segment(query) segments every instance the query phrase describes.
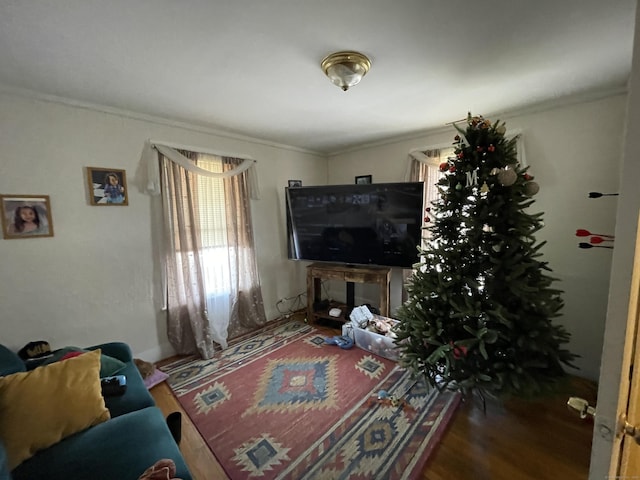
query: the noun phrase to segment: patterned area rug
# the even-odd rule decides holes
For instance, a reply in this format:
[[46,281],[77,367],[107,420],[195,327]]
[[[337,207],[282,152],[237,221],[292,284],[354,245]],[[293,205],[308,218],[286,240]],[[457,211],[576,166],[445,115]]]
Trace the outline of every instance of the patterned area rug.
[[[430,453],[439,440],[459,401],[459,395],[437,392],[414,380],[393,362],[355,347],[347,351],[325,343],[323,334],[301,322],[290,322],[230,347],[211,360],[182,359],[161,368],[170,375],[168,382],[179,401],[231,479],[350,479],[357,480],[418,478]],[[400,407],[378,398],[380,389],[402,399]]]

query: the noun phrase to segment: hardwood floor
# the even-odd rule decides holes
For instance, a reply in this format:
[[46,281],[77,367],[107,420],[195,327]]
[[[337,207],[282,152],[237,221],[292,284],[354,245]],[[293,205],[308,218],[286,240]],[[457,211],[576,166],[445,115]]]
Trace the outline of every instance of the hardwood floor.
[[[488,400],[485,415],[481,404],[476,398],[462,403],[441,442],[433,453],[419,480],[585,480],[588,476],[593,422],[589,420],[581,420],[577,413],[568,410],[566,403],[569,396],[581,396],[595,406],[597,389],[596,384],[574,376],[560,394],[537,401],[513,400],[502,402]],[[165,382],[150,390],[158,406],[165,415],[180,410],[183,414],[181,450],[195,480],[227,480],[228,478]]]
[[495,401],[487,402],[486,416],[478,401],[463,403],[422,475],[422,480],[472,479],[477,480],[584,480],[588,478],[593,420],[581,420],[578,414],[568,410],[566,403],[569,396],[579,396],[589,400],[590,405],[595,405],[597,388],[594,383],[574,377],[563,393],[538,401],[513,400],[502,403]]
[[166,417],[169,413],[177,411],[182,412],[182,432],[180,446],[181,451],[194,480],[228,480],[227,476],[215,458],[197,430],[176,399],[167,383],[163,382],[150,390],[158,406]]

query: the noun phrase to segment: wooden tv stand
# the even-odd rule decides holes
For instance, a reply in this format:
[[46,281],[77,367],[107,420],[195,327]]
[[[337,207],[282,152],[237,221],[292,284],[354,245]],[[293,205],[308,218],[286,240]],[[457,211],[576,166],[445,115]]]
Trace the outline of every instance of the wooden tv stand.
[[[348,316],[354,306],[354,283],[373,283],[379,285],[380,296],[379,309],[382,316],[389,317],[389,307],[391,268],[374,266],[350,266],[342,264],[314,263],[307,267],[307,320],[311,323],[315,323],[317,319],[327,319],[345,322],[349,320]],[[321,280],[337,280],[347,282],[347,298],[346,305],[333,304],[316,311],[313,304],[321,300]],[[333,317],[328,314],[329,309],[335,307],[341,308],[342,312],[341,317]]]

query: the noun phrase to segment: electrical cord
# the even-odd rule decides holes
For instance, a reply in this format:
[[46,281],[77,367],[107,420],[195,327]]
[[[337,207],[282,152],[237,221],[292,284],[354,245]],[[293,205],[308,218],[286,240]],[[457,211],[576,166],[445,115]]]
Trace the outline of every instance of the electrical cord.
[[[280,315],[286,318],[294,313],[299,310],[306,308],[306,302],[302,302],[302,298],[307,296],[305,291],[294,296],[281,299],[275,305]],[[286,302],[290,302],[287,308],[283,310],[280,305]]]
[[[304,302],[302,298],[306,298],[307,292],[305,291],[291,297],[286,297],[281,299],[277,301],[275,305],[278,312],[281,316],[287,318],[297,312],[301,310],[307,309],[306,300]],[[324,280],[323,282],[322,280],[321,285],[322,290],[327,298],[331,301],[331,298],[329,294]],[[288,308],[282,310],[281,305],[286,302],[291,302]]]

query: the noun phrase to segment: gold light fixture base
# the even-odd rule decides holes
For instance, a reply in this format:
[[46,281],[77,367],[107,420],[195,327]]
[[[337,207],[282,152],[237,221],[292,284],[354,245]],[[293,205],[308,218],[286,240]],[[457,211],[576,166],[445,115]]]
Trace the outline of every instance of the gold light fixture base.
[[368,57],[363,54],[353,51],[340,51],[329,55],[324,58],[321,63],[321,67],[323,71],[332,82],[346,92],[351,87],[359,83],[362,78],[369,70],[371,66],[371,62]]

